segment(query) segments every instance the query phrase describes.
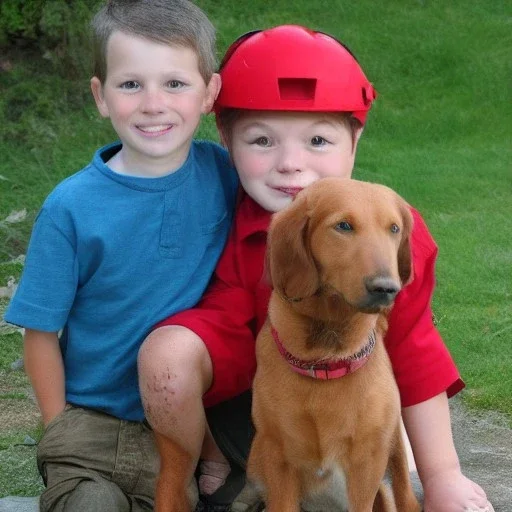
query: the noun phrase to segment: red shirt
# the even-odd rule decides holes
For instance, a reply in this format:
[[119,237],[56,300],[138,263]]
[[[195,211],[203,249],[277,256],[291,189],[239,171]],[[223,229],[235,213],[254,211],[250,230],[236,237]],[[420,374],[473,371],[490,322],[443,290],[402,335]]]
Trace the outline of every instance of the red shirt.
[[[265,321],[271,289],[263,275],[267,232],[271,215],[246,195],[241,200],[227,245],[216,269],[215,278],[200,302],[196,307],[174,315],[157,325],[182,325],[194,331],[205,343],[213,364],[213,384],[204,397],[204,403],[207,407],[236,396],[250,388],[256,368],[255,351],[255,337]],[[434,267],[437,254],[437,247],[419,213],[411,208],[414,219],[412,243],[414,278],[398,295],[389,318],[389,327],[385,341],[401,396],[402,407],[414,405],[447,391],[449,397],[460,391],[464,386],[456,367],[432,320],[431,300],[435,283]]]

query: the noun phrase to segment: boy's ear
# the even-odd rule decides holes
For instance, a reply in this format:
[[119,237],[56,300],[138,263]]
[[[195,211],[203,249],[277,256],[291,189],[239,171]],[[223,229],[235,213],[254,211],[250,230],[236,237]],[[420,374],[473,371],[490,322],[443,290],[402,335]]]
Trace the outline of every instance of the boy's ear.
[[95,76],[91,78],[90,83],[92,94],[94,98],[96,105],[101,116],[106,118],[109,117],[109,113],[108,108],[104,99],[103,92],[103,87],[98,77]]
[[221,85],[221,78],[218,73],[214,73],[211,78],[207,86],[206,91],[205,97],[203,101],[202,112],[204,114],[208,114],[212,109],[215,101],[220,91]]
[[359,141],[362,135],[364,128],[364,126],[360,126],[354,130],[353,141],[353,152],[355,153]]

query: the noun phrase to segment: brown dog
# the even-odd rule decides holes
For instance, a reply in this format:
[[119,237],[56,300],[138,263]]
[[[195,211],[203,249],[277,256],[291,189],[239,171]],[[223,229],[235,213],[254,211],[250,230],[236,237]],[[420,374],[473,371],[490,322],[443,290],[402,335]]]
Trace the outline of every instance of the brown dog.
[[[273,288],[267,321],[257,339],[257,371],[253,388],[253,415],[256,431],[248,463],[248,475],[263,488],[268,512],[298,512],[301,501],[326,487],[335,474],[344,480],[348,509],[352,512],[388,511],[411,512],[421,510],[411,487],[404,446],[400,431],[400,399],[390,364],[382,339],[387,327],[386,316],[398,291],[413,276],[409,240],[412,227],[412,217],[406,202],[387,187],[349,179],[325,178],[310,186],[299,194],[290,207],[275,215],[270,228],[267,256]],[[386,469],[390,472],[396,510],[382,482]]]

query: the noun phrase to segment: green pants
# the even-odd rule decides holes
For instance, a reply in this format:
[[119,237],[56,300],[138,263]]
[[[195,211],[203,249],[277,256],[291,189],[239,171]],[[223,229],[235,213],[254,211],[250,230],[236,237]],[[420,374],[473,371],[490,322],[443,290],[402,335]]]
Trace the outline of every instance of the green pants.
[[[38,467],[46,487],[40,499],[40,512],[137,512],[153,510],[155,489],[159,468],[159,457],[152,431],[145,423],[125,421],[93,410],[67,405],[64,411],[49,423],[38,446],[37,459]],[[234,470],[229,482],[211,497],[222,503],[230,503],[241,490],[245,481],[245,466],[254,431],[250,415],[252,395],[249,391],[239,396],[207,409],[206,414],[212,435]],[[189,495],[192,502],[197,501],[197,488],[194,480],[189,488]]]
[[39,471],[47,488],[40,497],[40,512],[53,511],[75,511],[116,512],[132,511],[136,512],[153,510],[154,495],[159,466],[159,459],[152,432],[144,423],[124,421],[95,411],[68,405],[47,427],[38,447],[37,459]]

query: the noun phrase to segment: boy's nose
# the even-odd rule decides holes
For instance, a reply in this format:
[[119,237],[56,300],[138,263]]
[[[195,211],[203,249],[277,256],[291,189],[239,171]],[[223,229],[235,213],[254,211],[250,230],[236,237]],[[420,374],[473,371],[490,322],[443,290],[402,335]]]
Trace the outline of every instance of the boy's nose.
[[143,112],[152,114],[164,112],[165,105],[162,91],[157,90],[153,89],[146,89],[144,93],[143,99],[141,103],[141,108]]
[[287,148],[282,148],[279,156],[279,160],[277,164],[277,170],[281,173],[290,173],[301,172],[304,164],[300,151],[298,149],[291,147]]

